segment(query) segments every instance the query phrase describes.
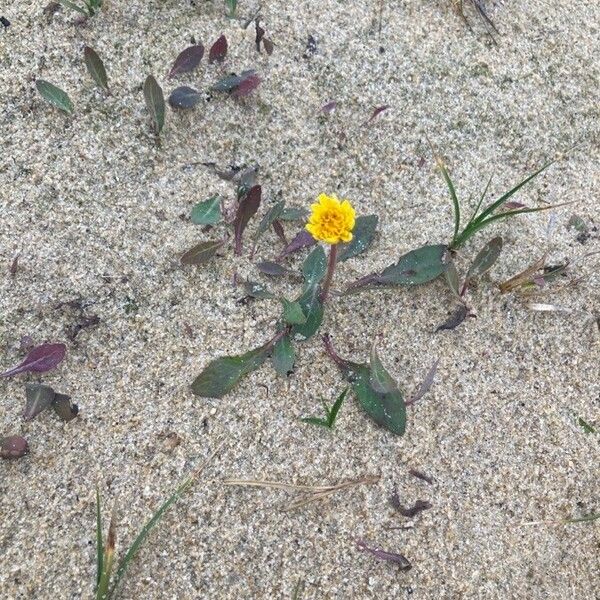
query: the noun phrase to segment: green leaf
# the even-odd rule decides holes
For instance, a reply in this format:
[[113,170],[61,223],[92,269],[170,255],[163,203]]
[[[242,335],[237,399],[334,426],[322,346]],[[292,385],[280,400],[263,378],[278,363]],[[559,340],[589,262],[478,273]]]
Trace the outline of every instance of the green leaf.
[[165,119],[165,103],[162,89],[156,80],[152,75],[148,75],[144,83],[143,88],[144,95],[147,108],[150,113],[156,134],[159,135],[164,127]]
[[221,198],[217,195],[215,195],[206,200],[198,203],[192,208],[191,219],[194,224],[201,225],[213,225],[219,222],[222,218],[221,211]]
[[348,392],[348,388],[345,388],[335,401],[332,407],[328,412],[328,427],[333,428],[339,412],[343,403]]
[[237,0],[225,0],[225,4],[228,10],[228,16],[232,19],[235,15],[235,13],[237,5]]
[[321,291],[317,282],[315,285],[306,289],[297,301],[301,308],[303,313],[306,317],[306,323],[294,325],[291,332],[294,338],[300,341],[304,341],[310,339],[318,330],[322,322],[324,311],[323,305],[319,297]]
[[304,221],[308,216],[308,212],[306,209],[298,207],[286,207],[282,212],[279,219],[285,221]]
[[51,104],[62,111],[68,114],[72,114],[74,110],[73,104],[66,92],[54,85],[42,79],[38,79],[36,82],[36,87],[41,96]]
[[502,237],[498,236],[489,241],[476,256],[467,273],[466,279],[470,279],[481,276],[491,268],[498,258],[501,252],[503,245]]
[[286,334],[277,341],[273,349],[273,353],[271,358],[273,367],[280,376],[288,376],[293,371],[295,360],[295,353],[290,336]]
[[295,301],[291,302],[284,298],[280,298],[283,308],[283,317],[285,322],[290,325],[301,325],[307,323],[307,317],[304,313],[301,305],[299,301]]
[[304,417],[306,418],[301,418],[301,421],[305,423],[321,426],[331,429],[331,427],[328,420],[323,419],[315,417]]
[[223,239],[218,241],[211,241],[201,242],[183,254],[180,260],[182,264],[191,265],[198,265],[206,263],[215,256],[217,252],[224,244]]
[[317,245],[304,261],[302,268],[302,272],[305,279],[305,289],[311,288],[317,285],[325,275],[327,267],[327,261],[324,249],[321,245]]
[[89,74],[98,86],[108,91],[109,89],[106,71],[103,62],[95,51],[90,46],[84,46],[84,61]]
[[366,250],[372,243],[374,239],[378,222],[378,215],[367,215],[365,216],[359,216],[356,220],[352,240],[348,243],[341,246],[337,261],[344,261],[360,254]]
[[227,356],[211,361],[192,383],[192,390],[195,395],[208,398],[221,398],[234,388],[241,378],[260,367],[267,357],[272,347],[269,343],[243,354],[235,356]]
[[285,206],[285,201],[280,201],[271,207],[263,217],[260,222],[254,237],[255,244],[265,232],[269,229],[273,222],[280,218],[282,213]]
[[452,259],[448,264],[446,270],[444,274],[446,281],[451,290],[456,297],[460,298],[460,293],[459,289],[460,285],[459,275],[455,265]]
[[397,392],[399,388],[395,380],[387,371],[383,365],[377,353],[375,345],[374,343],[371,350],[370,363],[370,385],[377,393],[384,394]]
[[431,281],[446,271],[448,263],[450,259],[447,245],[427,245],[411,251],[400,257],[397,263],[389,266],[380,274],[374,277],[374,283],[386,285],[417,285]]

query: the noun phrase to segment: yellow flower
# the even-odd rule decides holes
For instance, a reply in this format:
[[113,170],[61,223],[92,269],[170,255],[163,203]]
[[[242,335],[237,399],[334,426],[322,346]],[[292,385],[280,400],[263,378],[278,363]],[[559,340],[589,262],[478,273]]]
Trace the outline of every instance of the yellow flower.
[[328,244],[337,244],[341,242],[349,242],[352,238],[352,231],[355,225],[355,211],[351,204],[346,200],[340,201],[335,195],[331,196],[324,194],[320,194],[317,199],[317,203],[311,205],[312,211],[305,229],[317,240],[322,241]]

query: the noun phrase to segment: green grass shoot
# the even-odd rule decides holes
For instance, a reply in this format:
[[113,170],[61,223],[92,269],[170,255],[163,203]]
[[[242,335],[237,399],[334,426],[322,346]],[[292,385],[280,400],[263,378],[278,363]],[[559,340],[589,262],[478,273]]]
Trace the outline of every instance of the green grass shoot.
[[337,416],[346,396],[348,392],[349,388],[345,388],[338,397],[330,409],[323,399],[322,401],[326,416],[325,418],[311,417],[302,418],[301,420],[306,423],[325,427],[329,429],[333,429]]

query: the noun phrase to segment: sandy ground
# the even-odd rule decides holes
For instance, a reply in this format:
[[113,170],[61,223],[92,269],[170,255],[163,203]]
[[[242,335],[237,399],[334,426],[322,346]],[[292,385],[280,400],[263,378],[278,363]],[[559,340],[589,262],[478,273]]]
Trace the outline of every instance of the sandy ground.
[[[107,518],[114,501],[119,505],[118,548],[122,551],[157,505],[191,469],[224,443],[198,484],[165,519],[128,574],[121,598],[290,598],[301,581],[301,598],[595,599],[600,590],[599,524],[520,526],[523,522],[558,519],[600,510],[598,435],[584,433],[577,416],[600,428],[599,331],[585,321],[600,311],[599,274],[542,300],[571,309],[569,314],[532,313],[517,297],[499,295],[496,286],[548,250],[550,263],[600,250],[598,229],[582,244],[567,223],[574,213],[597,228],[600,200],[598,2],[522,1],[490,5],[489,12],[501,33],[495,46],[471,12],[472,33],[442,1],[384,3],[380,35],[378,2],[272,2],[262,5],[263,23],[276,48],[271,57],[255,52],[253,28],[225,17],[221,2],[113,1],[83,28],[63,9],[48,23],[41,2],[11,2],[0,10],[12,25],[0,32],[1,157],[0,162],[0,367],[18,363],[20,337],[68,342],[68,358],[56,372],[1,381],[0,434],[21,433],[29,439],[32,453],[20,460],[0,463],[0,596],[7,599],[92,598],[94,580],[94,488],[100,484]],[[248,349],[267,339],[280,311],[277,301],[237,302],[244,292],[231,286],[234,272],[260,280],[252,261],[226,255],[205,268],[181,268],[179,254],[209,236],[188,220],[192,205],[216,192],[231,198],[234,187],[195,163],[260,164],[265,209],[278,198],[306,206],[321,190],[352,199],[359,213],[381,215],[380,233],[371,251],[339,268],[338,285],[386,265],[423,242],[447,242],[451,231],[451,206],[425,140],[427,134],[443,153],[465,199],[476,197],[492,170],[497,175],[491,191],[499,193],[549,157],[577,147],[519,197],[528,204],[577,202],[557,210],[525,217],[481,235],[463,252],[468,258],[492,235],[504,235],[505,250],[490,277],[468,296],[477,316],[452,332],[432,333],[453,307],[444,283],[340,298],[330,305],[322,330],[330,332],[341,353],[364,361],[373,336],[381,334],[384,362],[409,390],[437,356],[441,358],[436,384],[410,412],[407,434],[399,439],[371,424],[352,399],[343,407],[334,434],[300,423],[297,418],[319,412],[319,397],[332,399],[344,386],[317,338],[301,347],[296,374],[279,380],[267,364],[220,402],[194,398],[188,385],[211,357]],[[222,73],[256,67],[265,80],[256,95],[240,102],[216,96],[185,115],[169,111],[160,149],[153,143],[140,85],[153,72],[167,93],[180,83],[207,89]],[[224,487],[224,477],[267,479],[316,485],[380,473],[379,483],[342,492],[321,504],[286,511],[294,496],[285,492]],[[21,419],[24,381],[43,381],[72,396],[82,409],[79,419],[64,425],[49,411],[28,424]],[[193,36],[207,45],[224,32],[231,48],[225,66],[207,66],[174,82],[165,78],[172,62]],[[42,76],[69,92],[77,108],[74,117],[61,116],[37,95],[33,81]],[[92,45],[105,60],[113,92],[109,98],[94,88],[81,62],[83,45]],[[414,566],[408,573],[357,551],[355,537],[407,556]],[[102,320],[69,342],[67,332],[82,316],[62,303],[76,299]],[[404,505],[427,499],[433,507],[412,520],[400,516],[387,502],[395,484]],[[280,248],[276,237],[267,234],[256,258],[273,258]],[[390,105],[370,128],[362,125],[376,106]],[[319,107],[334,99],[340,106],[330,117],[318,115]],[[308,33],[318,41],[315,56],[303,58]],[[292,296],[293,283],[269,281],[269,287]],[[249,18],[259,5],[240,0],[239,15]],[[412,476],[409,469],[419,469],[434,478],[432,486]],[[11,278],[7,268],[20,252],[18,273]],[[574,276],[593,266],[591,259],[574,267]]]

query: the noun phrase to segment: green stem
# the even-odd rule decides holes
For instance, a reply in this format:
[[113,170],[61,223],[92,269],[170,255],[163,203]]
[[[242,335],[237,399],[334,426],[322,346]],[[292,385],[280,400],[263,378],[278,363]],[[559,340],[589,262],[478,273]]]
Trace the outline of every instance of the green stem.
[[333,278],[337,261],[338,251],[338,244],[333,244],[335,245],[331,245],[328,260],[327,270],[323,284],[321,293],[320,298],[322,303],[324,304],[328,298],[329,292]]

